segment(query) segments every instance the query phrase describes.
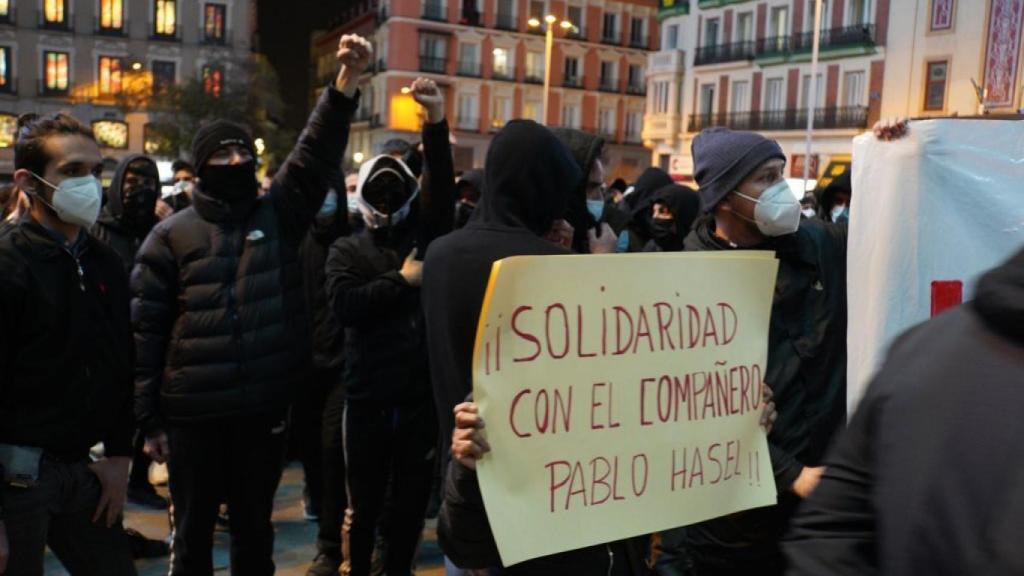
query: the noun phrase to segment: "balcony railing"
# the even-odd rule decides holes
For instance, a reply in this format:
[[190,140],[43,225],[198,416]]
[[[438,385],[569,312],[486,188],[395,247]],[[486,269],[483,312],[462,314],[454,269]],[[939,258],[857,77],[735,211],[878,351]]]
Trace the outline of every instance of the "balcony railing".
[[514,31],[518,30],[517,21],[514,15],[498,13],[495,19],[495,28],[501,30]]
[[467,10],[462,12],[459,23],[468,26],[483,26],[483,16],[479,11],[473,10]]
[[[822,30],[820,38],[820,50],[855,46],[871,46],[875,44],[875,26],[871,24]],[[794,53],[807,52],[813,50],[813,31],[794,35],[791,48]]]
[[443,7],[440,2],[426,2],[423,7],[422,17],[424,20],[441,21],[446,21],[446,16]]
[[563,87],[572,88],[582,88],[583,84],[583,80],[582,76],[568,76],[563,79]]
[[460,116],[456,124],[456,129],[462,131],[471,131],[475,132],[479,131],[479,117]]
[[215,37],[209,37],[204,33],[199,40],[201,44],[205,45],[224,46],[232,44],[232,33],[226,30],[219,38]]
[[58,98],[70,96],[70,83],[68,88],[62,89],[52,89],[47,87],[44,79],[38,79],[38,95],[44,97],[58,97]]
[[642,141],[640,133],[630,133],[626,132],[624,139],[624,143],[629,144],[640,144]]
[[127,36],[127,32],[129,23],[127,19],[124,19],[121,26],[116,28],[112,27],[105,27],[101,26],[100,19],[95,17],[94,18],[94,34],[100,36],[123,37]]
[[527,72],[524,78],[524,82],[530,84],[543,84],[544,82],[543,72],[537,71],[527,71]]
[[46,21],[45,14],[41,9],[37,13],[37,19],[39,28],[42,29],[56,31],[72,31],[72,16],[69,12],[64,12],[62,20],[58,22],[50,21]]
[[445,71],[446,61],[444,58],[440,58],[427,56],[420,56],[420,71],[423,72],[439,73],[443,74]]
[[640,35],[640,36],[630,36],[629,46],[633,48],[643,49],[648,47],[648,38],[645,36]]
[[604,30],[601,38],[601,42],[605,44],[616,45],[621,45],[621,38],[616,30]]
[[460,61],[457,70],[457,75],[465,77],[475,77],[477,78],[481,76],[481,70],[480,63],[476,61]]
[[[807,123],[807,109],[780,110],[751,112],[735,112],[723,115],[691,115],[689,122],[688,132],[698,132],[706,127],[721,126],[736,130],[774,131],[785,130],[805,130]],[[842,107],[820,108],[815,110],[815,128],[826,129],[846,129],[867,128],[867,107],[858,106],[852,107]]]
[[170,34],[157,33],[155,29],[151,29],[150,34],[150,40],[156,41],[179,42],[181,41],[181,31],[180,26],[176,26],[174,32]]
[[756,43],[756,54],[758,57],[778,55],[784,55],[790,53],[791,49],[791,36],[778,36],[759,39]]
[[578,40],[587,41],[587,31],[582,27],[574,27],[576,28],[571,28],[566,32],[565,37],[572,40]]
[[608,79],[602,78],[599,83],[598,90],[602,92],[617,93],[619,90],[618,81],[615,79]]
[[631,84],[626,86],[626,93],[630,95],[645,96],[647,91],[646,85],[638,84]]
[[752,60],[756,55],[756,43],[751,41],[711,46],[698,47],[696,51],[694,65],[701,65],[721,63],[745,60]]
[[508,67],[503,70],[498,70],[496,69],[492,71],[491,77],[496,80],[513,81],[515,80],[515,71],[513,67]]

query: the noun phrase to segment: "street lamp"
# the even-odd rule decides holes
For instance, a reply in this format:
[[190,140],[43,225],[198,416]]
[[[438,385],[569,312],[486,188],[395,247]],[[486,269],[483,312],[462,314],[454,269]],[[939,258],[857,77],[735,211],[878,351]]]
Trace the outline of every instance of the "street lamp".
[[[553,47],[553,35],[556,21],[558,23],[558,18],[550,14],[544,17],[546,39],[545,46],[545,65],[543,95],[543,124],[547,125],[549,104],[551,71],[551,62]],[[575,27],[569,20],[562,20],[559,25],[563,30],[575,29]],[[541,28],[542,24],[538,18],[531,18],[527,24],[532,28]]]

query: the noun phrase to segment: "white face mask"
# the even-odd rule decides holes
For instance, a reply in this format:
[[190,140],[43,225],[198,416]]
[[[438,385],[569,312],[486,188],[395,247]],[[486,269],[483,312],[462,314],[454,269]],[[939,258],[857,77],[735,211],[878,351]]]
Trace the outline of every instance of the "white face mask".
[[847,207],[842,205],[838,205],[832,209],[831,214],[832,221],[837,223],[848,219],[848,211]]
[[807,208],[802,210],[803,215],[808,219],[813,218],[815,217],[815,213],[813,209]]
[[763,234],[770,237],[776,237],[794,233],[798,230],[800,221],[801,209],[800,203],[793,194],[788,184],[784,179],[764,190],[759,200],[737,192],[736,194],[755,203],[754,217],[753,221]]
[[40,201],[49,206],[56,212],[58,218],[65,223],[89,229],[95,224],[101,210],[102,194],[102,187],[98,179],[91,175],[65,179],[56,186],[36,174],[32,173],[39,181],[54,189],[52,204],[48,203],[38,194],[34,194]]

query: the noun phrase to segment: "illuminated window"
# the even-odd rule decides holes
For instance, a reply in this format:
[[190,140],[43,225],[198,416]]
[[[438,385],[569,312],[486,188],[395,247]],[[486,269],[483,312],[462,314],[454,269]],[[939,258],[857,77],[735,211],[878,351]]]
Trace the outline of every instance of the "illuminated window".
[[207,42],[223,43],[225,39],[225,31],[226,9],[225,5],[206,3],[204,13],[204,35]]
[[10,8],[10,0],[0,0],[0,19],[10,19],[11,15]]
[[173,151],[172,147],[168,134],[172,132],[173,128],[166,125],[147,123],[144,127],[144,149],[147,154],[156,155],[171,155]]
[[176,0],[154,0],[155,26],[155,34],[158,36],[167,36],[174,37],[176,34]]
[[43,56],[44,78],[44,92],[49,93],[67,93],[69,88],[69,54],[66,52],[60,52],[46,51]]
[[124,59],[117,57],[101,56],[99,59],[98,77],[99,81],[99,91],[100,95],[114,95],[119,94],[122,90],[123,83],[122,72],[124,68]]
[[17,130],[17,116],[9,114],[0,114],[0,148],[8,148],[13,146],[15,141]]
[[64,0],[44,0],[44,23],[47,25],[54,25],[62,27],[66,25],[66,13]]
[[12,51],[11,47],[0,46],[0,92],[11,92],[13,88],[13,79],[11,75]]
[[100,5],[100,30],[115,30],[120,31],[123,27],[123,0],[101,0]]
[[222,67],[208,65],[203,67],[202,72],[202,80],[205,93],[216,98],[220,98],[223,88],[223,80],[224,72]]
[[95,121],[92,125],[94,134],[97,142],[101,147],[124,149],[128,148],[128,126],[126,123],[117,121]]

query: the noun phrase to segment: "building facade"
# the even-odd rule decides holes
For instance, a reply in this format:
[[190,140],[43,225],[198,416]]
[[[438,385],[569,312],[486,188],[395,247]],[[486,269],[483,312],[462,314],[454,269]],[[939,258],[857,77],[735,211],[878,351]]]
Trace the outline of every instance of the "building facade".
[[[787,177],[802,178],[804,168],[806,127],[811,94],[811,67],[815,0],[663,0],[659,14],[662,40],[661,50],[649,56],[648,77],[648,113],[645,118],[643,139],[652,152],[652,161],[683,181],[692,178],[693,164],[690,149],[693,138],[703,127],[722,126],[740,130],[756,130],[779,142],[788,158]],[[816,77],[815,127],[810,169],[813,180],[829,162],[849,163],[853,137],[867,129],[881,114],[883,89],[893,48],[887,45],[891,0],[823,0],[818,70]]]
[[[456,170],[482,167],[491,135],[513,118],[527,118],[553,126],[565,126],[601,134],[608,142],[609,177],[635,178],[649,163],[650,154],[640,145],[646,86],[644,78],[648,51],[659,44],[655,0],[392,0],[384,2],[364,1],[342,16],[344,24],[314,36],[312,46],[314,95],[332,79],[337,42],[343,34],[358,33],[373,39],[376,62],[363,80],[363,99],[348,148],[353,158],[368,158],[379,152],[384,142],[395,137],[416,140],[422,121],[418,107],[404,91],[418,75],[435,80],[446,94],[447,116],[454,133]],[[542,29],[529,26],[530,19],[542,20],[549,14],[557,17],[551,61],[551,75],[548,111],[544,118],[545,35]],[[573,27],[562,28],[561,21],[568,21]]]
[[250,56],[250,35],[255,19],[255,0],[0,0],[0,173],[9,174],[13,171],[13,144],[17,117],[21,114],[65,111],[92,125],[106,157],[114,159],[146,150],[148,115],[144,106],[126,104],[125,95],[193,78],[201,78],[209,91],[218,91],[233,71],[230,63]]

